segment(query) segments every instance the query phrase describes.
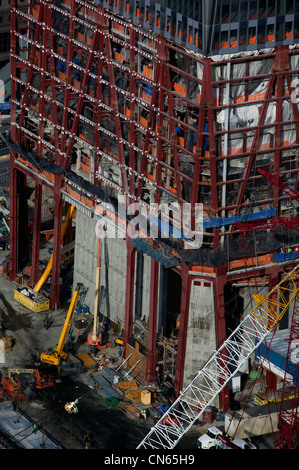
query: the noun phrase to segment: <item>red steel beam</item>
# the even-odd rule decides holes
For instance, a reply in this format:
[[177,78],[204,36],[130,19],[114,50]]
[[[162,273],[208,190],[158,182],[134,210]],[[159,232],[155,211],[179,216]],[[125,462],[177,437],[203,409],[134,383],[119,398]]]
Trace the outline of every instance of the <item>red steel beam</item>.
[[[92,40],[84,74],[82,81],[76,108],[75,115],[70,133],[70,138],[66,150],[65,157],[63,165],[66,169],[68,166],[75,139],[74,137],[78,130],[78,127],[84,101],[87,96],[87,88],[90,77],[90,73],[91,69],[94,59],[98,42],[100,31],[99,29],[100,23],[98,23],[98,27],[94,33]],[[103,13],[99,7],[98,18],[98,22],[102,14]],[[70,43],[69,48],[71,49]],[[67,102],[67,107],[69,104]]]
[[[44,5],[42,2],[39,6],[38,21],[34,34],[33,45],[30,55],[29,60],[29,66],[27,72],[25,87],[22,102],[20,108],[19,126],[17,132],[15,140],[19,142],[21,134],[21,127],[23,126],[25,118],[25,107],[29,102],[29,85],[32,79],[33,75],[33,64],[36,59],[37,46],[39,43],[39,37],[41,32],[41,28],[44,12]],[[14,26],[16,29],[16,24]]]
[[[242,182],[241,183],[237,198],[236,205],[235,214],[238,214],[241,206],[246,186],[255,156],[261,131],[261,126],[264,121],[268,107],[270,97],[275,85],[275,81],[278,71],[281,75],[288,67],[288,46],[282,46],[277,48],[274,58],[273,57],[272,73],[270,77],[266,92],[265,100],[260,110],[258,125],[258,127],[254,135],[249,156],[247,160]],[[281,111],[282,79],[277,79],[280,87],[278,105],[277,117],[280,121],[280,123],[276,123],[278,131],[281,124]],[[276,167],[278,166],[277,161],[279,156],[276,152]]]
[[[119,107],[118,103],[116,90],[115,85],[115,80],[114,69],[112,64],[113,56],[112,52],[111,41],[107,34],[104,33],[105,40],[104,38],[108,65],[108,69],[110,85],[110,89],[112,105],[112,112],[114,120],[116,133],[119,160],[120,164],[120,169],[122,184],[122,189],[127,200],[129,191],[128,178],[126,170],[126,163],[124,153],[124,146],[122,140],[122,135],[121,124],[119,114]],[[102,25],[108,32],[109,28],[108,21],[104,17],[104,8],[102,11],[103,21]]]
[[[97,174],[99,167],[99,161],[98,152],[100,149],[100,142],[101,132],[99,128],[101,122],[101,118],[103,113],[102,108],[98,106],[94,106],[93,111],[94,109],[94,115],[96,124],[95,139],[95,167],[94,184],[98,184],[98,179]],[[95,90],[95,95],[97,103],[103,101],[102,86],[102,81],[97,82],[96,80],[95,85],[96,89]],[[102,76],[103,70],[104,61],[103,60],[103,56],[101,55],[96,65],[97,76]],[[104,36],[100,34],[99,41],[99,50],[102,51],[104,46]]]
[[[136,36],[134,28],[130,28],[130,59],[129,57],[130,65],[130,93],[131,97],[130,102],[130,117],[129,132],[130,140],[131,144],[129,154],[129,165],[131,169],[135,171],[136,167],[135,162],[135,150],[134,148],[136,139],[135,124],[137,120],[137,115],[135,107],[135,102],[134,98],[136,87],[136,82],[134,73],[136,73],[137,64],[136,63],[135,52],[135,48]],[[129,190],[130,196],[134,197],[135,193],[135,179],[133,171],[129,178]]]
[[[225,306],[224,291],[224,287],[227,281],[227,264],[215,267],[215,272],[216,276],[214,282],[214,292],[215,310],[216,318],[215,316],[216,326],[216,338],[217,342],[216,349],[224,342],[227,336],[226,333]],[[230,409],[229,396],[229,390],[227,385],[220,393],[221,409],[226,410]],[[226,365],[221,364],[223,368]]]
[[60,285],[59,281],[60,273],[60,266],[61,244],[62,215],[63,204],[62,203],[61,190],[63,179],[62,175],[55,175],[54,196],[54,226],[53,249],[53,259],[52,274],[51,283],[50,304],[50,308],[53,309],[59,306],[59,299]]
[[30,286],[33,288],[36,284],[39,278],[39,264],[40,242],[41,216],[42,198],[42,185],[37,178],[35,184],[34,218],[33,225],[32,253],[31,269],[30,278]]
[[149,149],[149,143],[150,135],[154,130],[154,122],[153,122],[155,110],[156,101],[158,92],[158,84],[161,80],[161,72],[162,66],[160,61],[158,61],[156,67],[154,75],[154,80],[152,96],[150,106],[148,121],[148,125],[143,143],[143,148],[141,161],[140,168],[140,177],[138,182],[138,186],[136,190],[136,197],[137,201],[140,198],[143,182],[142,176],[144,175],[146,168],[147,160],[146,153]]
[[14,163],[15,159],[15,154],[11,150],[10,159],[10,222],[10,240],[9,263],[9,277],[10,281],[14,281],[17,273],[18,263],[18,206],[17,183],[17,170]]
[[177,395],[178,397],[183,388],[184,370],[186,358],[186,347],[188,326],[189,312],[190,297],[191,283],[191,277],[189,274],[189,269],[187,265],[183,262],[181,266],[181,270],[182,290],[181,295],[180,316],[180,320],[177,352],[174,384],[176,397]]
[[[74,47],[75,26],[76,8],[76,0],[70,0],[70,6],[71,12],[69,20],[69,31],[68,40],[67,55],[66,72],[66,76],[64,86],[64,101],[63,106],[62,127],[65,131],[68,127],[69,106],[70,94],[70,89],[72,66],[72,62]],[[64,156],[66,152],[66,145],[67,135],[64,131],[61,136],[60,152],[58,158],[59,164],[66,167],[66,160]]]
[[[131,97],[130,102],[130,128],[129,132],[131,145],[129,158],[130,160],[130,168],[135,171],[136,167],[135,160],[135,150],[134,148],[136,140],[135,123],[137,120],[137,116],[134,97],[136,88],[136,82],[134,73],[136,73],[137,63],[136,65],[135,48],[136,36],[134,28],[130,28],[130,93]],[[130,195],[134,197],[135,193],[135,179],[133,171],[130,176],[130,184],[129,191]]]
[[148,332],[148,342],[146,362],[146,379],[149,383],[155,381],[156,377],[156,345],[157,323],[157,313],[158,291],[159,267],[159,263],[155,259],[151,259],[150,289],[149,311]]

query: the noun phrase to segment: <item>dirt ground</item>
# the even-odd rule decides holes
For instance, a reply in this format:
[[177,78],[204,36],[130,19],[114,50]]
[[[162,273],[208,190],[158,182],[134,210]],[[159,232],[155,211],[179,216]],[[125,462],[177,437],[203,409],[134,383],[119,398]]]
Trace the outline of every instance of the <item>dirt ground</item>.
[[[141,422],[136,413],[144,406],[140,403],[134,403],[127,398],[121,398],[116,406],[109,406],[104,398],[95,388],[90,386],[89,376],[95,369],[89,369],[71,376],[64,376],[51,387],[39,390],[35,387],[35,377],[31,374],[20,374],[20,378],[27,400],[19,404],[20,409],[66,449],[85,449],[86,443],[84,436],[89,435],[89,446],[93,449],[110,450],[135,449],[156,422],[152,416]],[[8,368],[22,368],[31,369],[38,368],[40,374],[52,374],[57,380],[57,368],[44,364],[39,361],[40,354],[53,347],[58,342],[64,322],[66,311],[57,310],[53,312],[48,312],[51,325],[47,330],[44,326],[44,314],[32,312],[14,300],[13,295],[15,285],[0,275],[0,323],[6,336],[12,336],[15,343],[11,351],[5,354],[5,362],[0,364],[0,375],[7,375]],[[92,315],[79,314],[74,316],[72,330],[74,341],[74,348],[73,353],[89,352],[88,345],[78,340],[83,330],[92,331]],[[177,446],[178,450],[198,451],[197,446],[197,440],[200,434],[206,431],[207,426],[200,423],[191,428],[183,437]],[[110,347],[104,350],[107,357],[113,358],[116,368],[121,360],[118,354],[119,347]],[[273,449],[272,436],[259,437],[258,448],[267,449]],[[65,403],[78,399],[78,413],[69,415],[64,408]],[[79,327],[84,324],[84,328]]]
[[[35,375],[24,373],[19,375],[27,400],[19,404],[19,409],[23,411],[41,427],[67,449],[85,449],[84,435],[88,435],[91,449],[135,449],[151,428],[155,424],[155,420],[151,417],[141,422],[137,416],[137,412],[143,405],[134,403],[126,398],[120,399],[116,406],[107,406],[106,399],[91,387],[87,379],[94,369],[89,369],[75,375],[59,377],[60,381],[51,387],[39,390],[35,387]],[[13,299],[14,285],[0,275],[0,300],[1,322],[5,335],[12,337],[15,343],[11,351],[5,354],[5,362],[0,365],[0,375],[7,375],[8,368],[38,369],[41,374],[50,374],[57,378],[57,368],[40,362],[39,358],[41,353],[57,344],[64,322],[66,311],[48,312],[52,324],[47,330],[44,326],[44,314],[32,312]],[[89,351],[87,344],[77,340],[82,333],[75,325],[84,324],[87,330],[92,330],[92,317],[81,314],[74,317],[73,321],[72,332],[74,339],[74,354]],[[179,444],[179,448],[191,448],[196,449],[196,442],[199,432],[195,427],[182,440]],[[69,415],[64,408],[65,403],[78,399],[78,413]],[[106,355],[113,358],[116,366],[120,360],[118,353],[119,347],[110,347],[104,350]]]

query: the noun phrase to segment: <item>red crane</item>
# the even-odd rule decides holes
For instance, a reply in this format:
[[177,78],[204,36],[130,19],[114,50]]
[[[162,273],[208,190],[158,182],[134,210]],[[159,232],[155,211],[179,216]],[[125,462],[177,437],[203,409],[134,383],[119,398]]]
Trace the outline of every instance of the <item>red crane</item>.
[[[286,365],[280,407],[278,414],[278,425],[279,433],[277,439],[275,439],[275,446],[281,449],[299,449],[299,401],[298,396],[299,374],[299,357],[298,353],[299,349],[297,347],[299,343],[299,306],[296,298],[294,305],[289,337],[287,338],[288,346],[286,361]],[[273,228],[286,227],[298,230],[299,217],[277,217],[267,221],[259,221],[251,223],[238,224],[238,228],[245,228],[249,230],[252,228]],[[258,169],[259,173],[267,179],[271,183],[278,187],[291,198],[299,202],[299,193],[282,182],[277,177],[262,169]],[[292,404],[291,408],[286,406],[286,399],[290,394],[290,387],[294,391]],[[289,377],[293,378],[291,384]]]
[[265,230],[270,229],[275,230],[279,228],[292,228],[299,231],[299,217],[297,216],[295,217],[273,217],[269,219],[258,220],[249,222],[243,221],[235,222],[234,225],[239,229],[245,231],[254,230],[252,229]]
[[[299,303],[297,299],[295,300],[289,337],[286,339],[288,343],[288,349],[287,353],[285,374],[283,383],[282,398],[278,415],[278,423],[279,433],[277,439],[275,439],[275,447],[282,449],[299,449],[299,402],[298,395],[299,373],[299,348],[297,347],[299,343]],[[287,402],[286,398],[290,396],[290,392],[293,392],[293,397],[291,407],[286,406]]]
[[258,172],[263,176],[270,182],[281,189],[281,190],[291,198],[294,199],[299,202],[299,195],[298,191],[296,191],[288,186],[286,184],[279,180],[279,178],[262,169],[258,169]]

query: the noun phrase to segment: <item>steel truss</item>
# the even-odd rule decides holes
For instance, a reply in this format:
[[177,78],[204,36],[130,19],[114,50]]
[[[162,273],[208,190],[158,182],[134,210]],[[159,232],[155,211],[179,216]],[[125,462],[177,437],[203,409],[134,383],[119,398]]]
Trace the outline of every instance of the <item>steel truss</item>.
[[299,266],[297,266],[264,298],[258,294],[255,297],[257,304],[229,337],[213,355],[172,405],[160,419],[139,445],[138,448],[168,449],[174,448],[182,437],[201,416],[208,406],[212,405],[219,394],[247,360],[265,339],[267,335],[281,319],[288,308],[295,299],[298,292]]
[[[59,269],[62,211],[62,202],[66,201],[90,214],[103,202],[102,194],[108,192],[114,199],[119,194],[124,195],[127,202],[139,202],[148,209],[150,202],[191,203],[192,209],[197,202],[203,203],[205,220],[234,215],[243,211],[248,194],[254,194],[253,208],[273,206],[278,212],[286,196],[280,194],[276,186],[270,190],[257,170],[265,165],[265,161],[273,163],[275,176],[286,179],[296,177],[298,171],[296,155],[284,165],[279,165],[285,152],[298,150],[299,122],[297,105],[290,99],[294,91],[292,80],[299,74],[298,50],[282,46],[269,53],[225,60],[213,60],[194,53],[93,3],[82,0],[33,1],[24,5],[17,0],[11,0],[11,141],[21,147],[11,150],[11,235],[10,280],[16,279],[18,253],[17,172],[35,179],[36,183],[53,190],[55,201],[54,262],[51,290],[51,307],[59,297]],[[130,338],[133,319],[133,302],[130,298],[134,288],[135,249],[128,249],[125,335]],[[230,232],[227,228],[210,227],[204,231],[204,245],[216,249]],[[247,121],[234,128],[231,124],[233,114],[249,109],[256,108],[259,114],[255,123]],[[157,306],[151,302],[151,350],[154,344]],[[153,261],[151,292],[156,292],[157,266]],[[36,244],[32,261],[34,274],[38,268],[38,248]],[[251,90],[254,83],[265,84],[262,94]],[[180,363],[176,382],[181,385],[183,367]],[[252,67],[259,62],[269,64],[252,73]],[[282,135],[286,131],[296,136],[286,141]],[[269,121],[271,106],[275,108],[275,119]],[[182,335],[180,349],[184,352],[186,335]],[[147,368],[149,376],[155,374],[152,362]],[[185,275],[186,290],[190,289],[190,279]],[[188,318],[182,303],[183,324]],[[286,105],[291,109],[289,115],[282,114]],[[36,207],[36,218],[39,219],[39,200]],[[184,307],[188,306],[188,294],[184,298]],[[34,240],[39,235],[37,222]],[[36,189],[40,199],[41,189]]]
[[[292,79],[299,70],[291,67],[288,46],[277,48],[273,53],[261,55],[263,60],[273,62],[267,73],[251,74],[249,68],[261,58],[252,56],[219,62],[189,52],[166,39],[89,2],[79,0],[51,3],[44,1],[26,8],[14,0],[11,5],[12,25],[12,141],[20,143],[39,157],[56,163],[65,169],[71,169],[92,184],[108,185],[114,192],[124,194],[129,202],[138,201],[146,204],[145,193],[150,193],[152,201],[159,202],[165,198],[170,201],[196,203],[202,201],[207,218],[241,212],[249,190],[257,188],[255,205],[272,204],[278,208],[281,198],[275,186],[268,194],[255,167],[263,166],[262,159],[267,158],[274,162],[274,172],[276,176],[296,175],[297,165],[291,162],[287,168],[280,166],[281,157],[288,147],[282,136],[282,130],[293,129],[298,138],[299,121],[297,106],[289,99],[293,92]],[[255,126],[231,128],[229,115],[251,105],[259,107],[259,117]],[[221,236],[227,233],[216,228],[206,230],[204,242],[217,247]],[[266,84],[263,94],[252,94],[249,84],[261,80]],[[110,165],[119,172],[119,177],[112,178],[104,174],[103,168]],[[271,124],[266,119],[272,104],[276,107],[276,118]],[[283,117],[282,108],[289,103],[292,113],[291,119]],[[34,172],[49,179],[49,175],[34,167]],[[220,124],[218,117],[223,112],[227,123]],[[234,68],[240,66],[245,72],[235,75]],[[77,151],[77,163],[72,165],[73,151]],[[62,186],[68,184],[68,178],[64,176]],[[297,51],[292,50],[292,56],[296,57]],[[93,204],[100,202],[95,196]],[[62,190],[57,183],[57,192]]]

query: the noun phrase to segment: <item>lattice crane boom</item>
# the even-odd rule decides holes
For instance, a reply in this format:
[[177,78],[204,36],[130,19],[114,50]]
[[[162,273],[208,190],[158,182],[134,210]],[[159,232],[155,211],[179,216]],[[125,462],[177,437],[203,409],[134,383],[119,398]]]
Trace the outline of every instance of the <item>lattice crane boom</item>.
[[261,169],[258,169],[258,172],[262,175],[270,182],[281,189],[281,190],[291,198],[299,202],[299,193],[291,188],[281,181],[280,182],[279,178],[269,173],[265,170]]
[[266,230],[270,229],[272,230],[276,230],[280,228],[292,228],[299,231],[299,216],[293,217],[272,217],[271,219],[261,220],[249,222],[234,222],[235,227],[241,230],[247,231],[255,229],[262,230]]
[[246,361],[264,340],[266,336],[280,320],[295,298],[299,289],[297,285],[299,277],[299,264],[265,297],[260,294],[253,295],[256,305],[235,330],[211,357],[190,383],[142,441],[137,448],[166,449],[173,449],[183,436],[202,415],[208,406],[212,405],[215,399]]

